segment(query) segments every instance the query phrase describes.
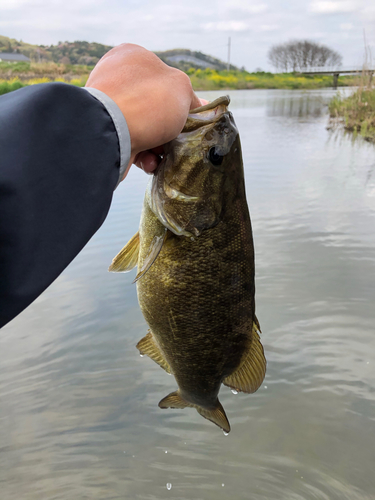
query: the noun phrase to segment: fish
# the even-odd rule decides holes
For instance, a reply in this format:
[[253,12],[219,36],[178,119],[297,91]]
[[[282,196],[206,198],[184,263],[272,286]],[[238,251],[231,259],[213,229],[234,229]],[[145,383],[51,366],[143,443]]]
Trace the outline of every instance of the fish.
[[139,230],[113,260],[109,272],[127,272],[137,266],[136,284],[139,304],[149,328],[148,333],[136,344],[140,354],[148,356],[168,373],[174,375],[178,388],[158,402],[161,409],[194,407],[200,415],[219,426],[227,434],[231,425],[217,396],[223,383],[235,392],[253,393],[261,386],[266,372],[266,360],[260,338],[260,325],[255,313],[255,277],[254,248],[250,215],[246,199],[243,163],[239,134],[232,113],[228,110],[229,96],[223,96],[190,112],[185,125],[178,137],[165,145],[163,159],[148,184],[144,200]]

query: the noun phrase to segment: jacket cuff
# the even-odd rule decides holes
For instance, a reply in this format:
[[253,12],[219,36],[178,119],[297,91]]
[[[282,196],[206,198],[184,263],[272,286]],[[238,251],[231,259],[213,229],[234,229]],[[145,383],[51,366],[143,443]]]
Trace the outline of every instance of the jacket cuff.
[[105,93],[95,88],[87,87],[82,87],[85,89],[103,104],[113,121],[118,135],[120,150],[120,162],[119,179],[115,188],[115,190],[123,178],[131,156],[131,142],[129,130],[124,116],[117,104]]

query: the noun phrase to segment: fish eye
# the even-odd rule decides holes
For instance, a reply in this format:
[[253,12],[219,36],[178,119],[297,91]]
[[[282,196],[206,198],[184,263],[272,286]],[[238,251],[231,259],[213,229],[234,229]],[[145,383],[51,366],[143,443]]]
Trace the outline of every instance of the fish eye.
[[208,154],[208,157],[210,161],[213,165],[221,165],[224,157],[216,152],[216,147],[211,147]]

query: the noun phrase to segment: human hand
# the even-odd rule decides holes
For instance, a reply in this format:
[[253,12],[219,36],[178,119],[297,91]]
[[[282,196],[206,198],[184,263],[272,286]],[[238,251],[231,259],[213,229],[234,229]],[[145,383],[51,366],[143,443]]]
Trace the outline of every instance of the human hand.
[[155,170],[159,162],[159,155],[163,153],[163,145],[176,137],[184,127],[189,111],[207,102],[198,98],[193,91],[189,77],[184,73],[163,63],[156,55],[140,46],[132,44],[122,44],[109,51],[97,64],[89,76],[86,86],[99,89],[115,101],[124,115],[128,125],[131,141],[131,158],[124,176],[126,176],[132,163],[134,163],[146,172],[150,173]]

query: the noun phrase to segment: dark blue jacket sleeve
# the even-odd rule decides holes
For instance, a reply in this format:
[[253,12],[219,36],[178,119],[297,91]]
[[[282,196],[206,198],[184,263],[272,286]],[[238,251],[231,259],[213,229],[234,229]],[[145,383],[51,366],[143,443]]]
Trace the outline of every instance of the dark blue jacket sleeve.
[[84,89],[60,83],[52,83],[27,87],[0,97],[0,328],[16,316],[50,285],[79,252],[102,224],[110,207],[113,191],[118,181],[120,161],[120,148],[115,126],[105,107]]

